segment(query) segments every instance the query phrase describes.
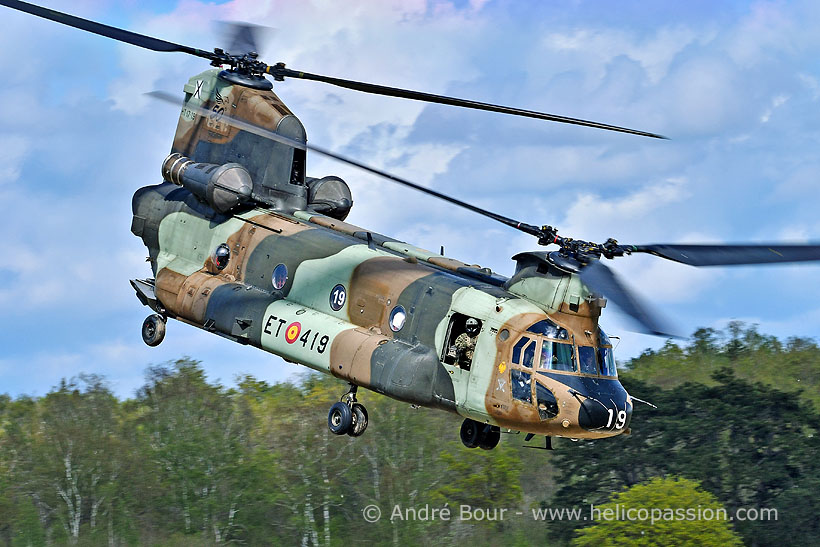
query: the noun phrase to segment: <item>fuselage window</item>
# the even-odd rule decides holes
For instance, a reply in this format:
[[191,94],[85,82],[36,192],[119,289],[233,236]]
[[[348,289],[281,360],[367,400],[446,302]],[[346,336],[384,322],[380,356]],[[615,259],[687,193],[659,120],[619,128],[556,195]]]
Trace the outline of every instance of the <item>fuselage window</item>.
[[576,370],[574,355],[572,345],[563,343],[544,340],[542,343],[542,349],[540,358],[538,368],[544,370],[553,370],[575,372]]
[[514,369],[511,369],[511,388],[513,398],[520,401],[531,404],[532,400],[531,377],[530,373]]
[[596,348],[587,346],[579,346],[578,350],[580,365],[580,372],[585,374],[598,375],[599,373],[598,366],[598,362],[596,354]]

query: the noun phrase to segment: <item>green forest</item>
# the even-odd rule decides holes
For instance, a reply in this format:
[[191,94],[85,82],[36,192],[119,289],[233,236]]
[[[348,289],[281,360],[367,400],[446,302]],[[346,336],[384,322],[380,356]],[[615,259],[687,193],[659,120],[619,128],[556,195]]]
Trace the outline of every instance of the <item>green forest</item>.
[[[531,449],[543,445],[543,437],[526,442],[523,434],[504,434],[496,450],[465,449],[459,439],[459,416],[410,406],[364,390],[358,393],[370,414],[370,425],[363,437],[334,436],[327,429],[327,408],[345,392],[346,385],[333,378],[306,373],[297,382],[270,384],[258,378],[241,377],[232,388],[210,381],[197,361],[187,358],[147,369],[145,384],[131,399],[118,400],[102,377],[81,374],[65,381],[40,398],[0,396],[0,543],[11,545],[172,545],[233,544],[332,545],[358,544],[589,545],[750,545],[815,544],[820,536],[820,390],[820,348],[813,339],[779,339],[759,332],[756,327],[734,322],[724,330],[700,329],[685,343],[671,343],[619,365],[621,381],[631,394],[657,406],[636,404],[630,434],[594,441],[554,439],[552,451]],[[610,519],[605,516],[630,508],[675,510],[695,507],[702,515],[746,513],[747,519]],[[582,511],[570,518],[559,511],[575,509]],[[751,507],[762,518],[749,518]]]

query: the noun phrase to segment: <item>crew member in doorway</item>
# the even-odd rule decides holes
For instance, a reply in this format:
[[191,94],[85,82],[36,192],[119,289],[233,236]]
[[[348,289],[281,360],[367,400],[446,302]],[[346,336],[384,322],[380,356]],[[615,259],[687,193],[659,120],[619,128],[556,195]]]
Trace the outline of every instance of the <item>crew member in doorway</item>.
[[473,358],[477,337],[480,331],[481,326],[479,321],[474,318],[468,318],[465,323],[465,332],[459,335],[454,342],[459,355],[459,363],[462,368],[469,369]]

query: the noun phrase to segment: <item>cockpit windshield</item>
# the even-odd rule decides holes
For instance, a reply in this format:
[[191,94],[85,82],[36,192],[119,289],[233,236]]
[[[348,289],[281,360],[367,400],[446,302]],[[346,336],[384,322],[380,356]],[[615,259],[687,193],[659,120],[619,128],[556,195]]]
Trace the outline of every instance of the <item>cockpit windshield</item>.
[[598,330],[599,340],[598,361],[602,376],[617,376],[617,372],[612,345],[611,341],[604,331],[599,326]]
[[574,352],[572,344],[546,340],[542,340],[541,353],[538,368],[542,370],[554,370],[574,372],[576,371]]
[[598,329],[598,346],[576,346],[565,328],[559,326],[549,320],[542,320],[531,326],[526,333],[519,338],[513,346],[511,362],[525,369],[535,369],[539,371],[547,371],[572,372],[590,375],[616,377],[617,373],[611,341],[602,329]]

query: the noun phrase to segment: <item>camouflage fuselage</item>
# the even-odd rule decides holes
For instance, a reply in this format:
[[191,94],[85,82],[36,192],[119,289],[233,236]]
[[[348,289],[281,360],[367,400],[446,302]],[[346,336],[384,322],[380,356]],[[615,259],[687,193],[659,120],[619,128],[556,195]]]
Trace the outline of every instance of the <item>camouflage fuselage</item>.
[[[307,140],[301,123],[272,91],[232,85],[212,69],[190,79],[171,152],[199,163],[206,175],[223,164],[241,164],[254,182],[252,199],[266,208],[243,207],[222,215],[187,189],[168,182],[139,189],[134,196],[132,232],[142,238],[149,251],[154,277],[154,295],[168,316],[412,404],[442,408],[482,422],[536,434],[597,438],[621,433],[627,429],[633,405],[610,367],[590,362],[611,355],[611,347],[596,325],[603,302],[589,293],[576,276],[550,266],[538,252],[517,255],[518,269],[510,279],[310,211],[314,199],[319,205],[326,196],[315,193],[304,178],[304,152],[238,129],[230,120],[240,119],[300,142]],[[471,363],[452,354],[457,331],[470,316],[482,322]],[[214,251],[224,243],[231,253],[226,265],[215,264]],[[175,183],[179,166],[167,170]],[[209,116],[198,115],[199,107],[209,110]]]
[[[537,359],[514,358],[514,349],[525,338],[533,339],[530,348],[539,355],[547,339],[527,330],[546,318],[567,330],[578,345],[594,346],[598,309],[585,300],[576,305],[564,301],[549,315],[542,306],[502,288],[509,281],[490,272],[372,233],[338,220],[303,211],[290,215],[254,210],[234,215],[218,215],[183,188],[165,183],[140,189],[135,195],[133,230],[147,245],[155,278],[155,295],[172,317],[392,397],[415,404],[446,409],[480,421],[527,432],[572,437],[599,437],[622,433],[627,426],[632,404],[616,377],[541,369]],[[479,319],[482,325],[470,368],[444,362],[449,327],[455,315]],[[558,413],[539,414],[537,384],[551,392]],[[220,271],[213,262],[212,251],[225,242],[231,251],[229,263]],[[391,312],[400,308],[407,318],[399,330],[391,328]],[[567,274],[555,282],[556,289],[579,286],[576,277]],[[287,272],[280,289],[274,285],[273,272]],[[577,348],[573,346],[572,359],[577,361]]]

